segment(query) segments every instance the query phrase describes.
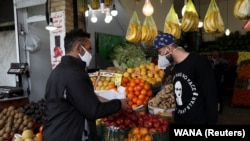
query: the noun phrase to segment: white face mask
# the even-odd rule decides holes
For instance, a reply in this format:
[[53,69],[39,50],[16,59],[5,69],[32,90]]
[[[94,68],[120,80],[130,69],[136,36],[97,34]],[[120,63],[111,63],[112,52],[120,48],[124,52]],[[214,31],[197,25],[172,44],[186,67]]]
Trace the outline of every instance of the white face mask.
[[158,67],[161,69],[165,69],[172,64],[170,62],[168,58],[167,60],[167,56],[171,55],[173,51],[174,52],[177,48],[176,48],[171,52],[170,52],[167,54],[166,55],[167,51],[167,47],[164,54],[165,55],[158,55]]
[[166,57],[171,54],[166,54],[168,55],[158,55],[158,67],[161,69],[165,69],[169,66],[171,65],[171,64],[167,58]]
[[80,57],[82,61],[86,62],[86,66],[88,67],[92,58],[91,52],[90,54],[83,46],[81,46],[85,52],[83,56],[82,56],[79,54],[78,54]]

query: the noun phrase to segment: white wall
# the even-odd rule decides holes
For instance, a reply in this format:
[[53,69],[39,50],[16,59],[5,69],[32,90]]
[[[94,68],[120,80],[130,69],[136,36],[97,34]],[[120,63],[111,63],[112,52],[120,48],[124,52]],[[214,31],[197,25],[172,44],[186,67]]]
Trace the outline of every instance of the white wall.
[[15,32],[13,31],[3,31],[1,32],[0,33],[0,44],[1,42],[0,49],[1,50],[0,53],[0,86],[16,86],[15,77],[15,75],[9,74],[7,74],[7,72],[10,67],[10,63],[14,63],[17,61],[15,45]]

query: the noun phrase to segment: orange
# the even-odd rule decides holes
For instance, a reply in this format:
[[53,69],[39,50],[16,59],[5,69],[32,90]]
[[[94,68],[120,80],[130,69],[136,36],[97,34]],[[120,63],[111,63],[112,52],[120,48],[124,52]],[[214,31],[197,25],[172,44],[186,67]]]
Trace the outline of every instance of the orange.
[[132,92],[133,91],[133,87],[131,86],[127,86],[126,89],[128,89],[129,92]]
[[138,99],[136,103],[138,106],[142,105],[143,103],[143,101],[139,99]]
[[154,94],[153,93],[150,89],[147,93],[148,97],[150,97]]
[[132,81],[129,83],[129,87],[130,86],[134,87],[136,84],[134,81]]
[[144,141],[152,141],[152,137],[148,134],[144,137]]
[[133,93],[137,96],[139,96],[141,94],[140,91],[137,90]]
[[141,127],[140,129],[140,133],[141,135],[145,135],[149,133],[148,129],[145,127]]
[[144,89],[148,90],[152,89],[151,88],[149,84],[144,84]]
[[132,134],[136,135],[134,134],[139,134],[140,131],[138,127],[134,127],[136,128],[133,128],[132,133]]
[[136,84],[140,84],[141,80],[140,78],[135,78],[134,80]]
[[141,89],[141,94],[143,95],[147,95],[147,90],[143,89],[142,91]]
[[138,99],[137,97],[133,97],[132,99],[133,103],[137,103]]
[[133,93],[127,93],[127,98],[128,98],[132,99],[133,97]]
[[143,101],[144,101],[145,97],[145,95],[139,95],[138,98]]
[[39,131],[36,135],[36,137],[40,138],[41,140],[42,138],[42,133],[40,132]]
[[116,89],[116,85],[113,83],[111,83],[108,85],[108,89]]

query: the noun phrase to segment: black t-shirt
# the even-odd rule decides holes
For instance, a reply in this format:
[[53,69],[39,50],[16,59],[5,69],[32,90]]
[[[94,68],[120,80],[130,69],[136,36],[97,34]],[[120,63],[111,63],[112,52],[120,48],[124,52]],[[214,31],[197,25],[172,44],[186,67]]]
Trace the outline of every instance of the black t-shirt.
[[172,71],[172,76],[174,88],[174,92],[176,100],[176,107],[174,123],[178,124],[217,124],[217,96],[215,80],[214,74],[211,66],[207,58],[194,53],[190,53],[186,59],[179,63],[175,65]]

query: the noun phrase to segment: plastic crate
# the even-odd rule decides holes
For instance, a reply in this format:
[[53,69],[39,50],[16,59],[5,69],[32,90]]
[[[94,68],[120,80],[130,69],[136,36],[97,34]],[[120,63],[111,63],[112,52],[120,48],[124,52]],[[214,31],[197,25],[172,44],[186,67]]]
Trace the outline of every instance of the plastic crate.
[[118,127],[114,127],[110,126],[112,127],[105,127],[104,130],[104,141],[123,141],[127,136],[130,130],[129,128],[123,129],[119,129]]
[[158,133],[152,134],[153,140],[154,141],[169,141],[169,132],[167,131],[164,133]]

